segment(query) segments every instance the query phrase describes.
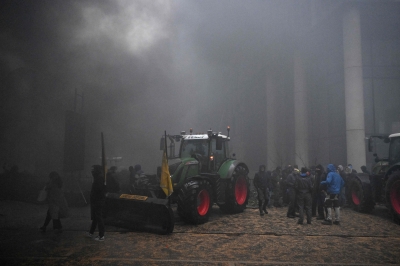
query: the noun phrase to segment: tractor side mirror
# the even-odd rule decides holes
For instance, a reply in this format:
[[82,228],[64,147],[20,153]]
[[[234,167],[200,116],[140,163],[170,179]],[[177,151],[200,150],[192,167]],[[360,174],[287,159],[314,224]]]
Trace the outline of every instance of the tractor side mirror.
[[218,136],[216,140],[216,150],[222,150],[222,148],[223,144],[222,146],[223,141],[222,137]]
[[163,136],[160,140],[160,150],[164,150],[165,144],[165,139]]

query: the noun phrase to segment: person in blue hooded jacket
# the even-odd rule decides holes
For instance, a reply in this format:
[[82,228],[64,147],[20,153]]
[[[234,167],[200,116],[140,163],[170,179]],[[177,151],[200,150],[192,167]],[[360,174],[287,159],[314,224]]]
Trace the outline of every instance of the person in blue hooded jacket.
[[326,220],[322,224],[328,225],[332,225],[332,208],[334,208],[335,216],[335,220],[333,223],[340,226],[340,210],[338,198],[339,198],[340,192],[344,185],[344,182],[342,178],[336,170],[336,167],[332,164],[328,164],[327,169],[328,174],[327,175],[326,181],[322,181],[320,185],[326,184],[327,188],[327,192],[328,196],[325,202],[325,205],[327,209],[328,214]]

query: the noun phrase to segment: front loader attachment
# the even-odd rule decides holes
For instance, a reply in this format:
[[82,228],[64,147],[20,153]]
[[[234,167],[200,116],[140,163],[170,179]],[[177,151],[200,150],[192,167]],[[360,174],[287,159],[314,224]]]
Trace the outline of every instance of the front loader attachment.
[[129,223],[130,227],[141,230],[156,232],[160,234],[169,234],[173,232],[174,226],[174,217],[173,212],[167,199],[158,198],[131,194],[108,193],[106,197],[106,205],[105,212],[107,216]]

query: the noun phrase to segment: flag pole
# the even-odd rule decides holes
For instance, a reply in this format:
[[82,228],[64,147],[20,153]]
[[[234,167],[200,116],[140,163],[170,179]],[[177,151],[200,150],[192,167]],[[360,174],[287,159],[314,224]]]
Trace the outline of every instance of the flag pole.
[[107,170],[106,166],[105,149],[103,132],[101,132],[101,137],[102,153],[102,165],[104,177],[104,183],[106,186],[106,176]]
[[165,129],[164,134],[164,139],[165,139],[164,143],[164,147],[167,159],[168,161],[168,155],[167,146],[166,131]]
[[[164,148],[166,156],[166,159],[168,163],[168,156],[167,145],[166,130],[164,132]],[[170,197],[168,194],[167,198],[168,202],[167,200],[167,205],[169,208],[170,204]]]

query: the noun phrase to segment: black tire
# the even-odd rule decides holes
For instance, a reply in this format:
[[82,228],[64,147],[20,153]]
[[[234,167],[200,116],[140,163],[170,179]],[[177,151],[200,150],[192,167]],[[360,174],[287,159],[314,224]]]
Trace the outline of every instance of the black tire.
[[162,235],[164,235],[172,233],[174,229],[174,215],[172,210],[170,206],[167,206],[167,208],[165,208],[160,216],[158,216],[159,222],[160,223],[159,227],[155,227],[157,228],[156,232]]
[[398,224],[400,224],[400,170],[397,170],[390,175],[386,184],[385,192],[386,196],[386,200],[389,205],[389,208],[392,215],[393,221]]
[[212,189],[211,185],[209,181],[205,179],[198,179],[189,181],[183,185],[179,192],[177,201],[178,207],[178,213],[181,218],[186,222],[194,224],[200,224],[204,223],[208,221],[211,209],[213,204],[212,193]]
[[246,207],[248,200],[250,196],[250,186],[248,176],[248,172],[247,168],[243,165],[237,165],[233,173],[231,181],[227,184],[226,197],[225,203],[220,205],[220,209],[225,212],[230,213],[238,213],[243,212]]
[[349,182],[348,187],[347,185],[346,191],[348,202],[356,212],[369,213],[374,209],[374,204],[371,187],[369,183],[362,182],[357,176],[352,176],[348,178]]

